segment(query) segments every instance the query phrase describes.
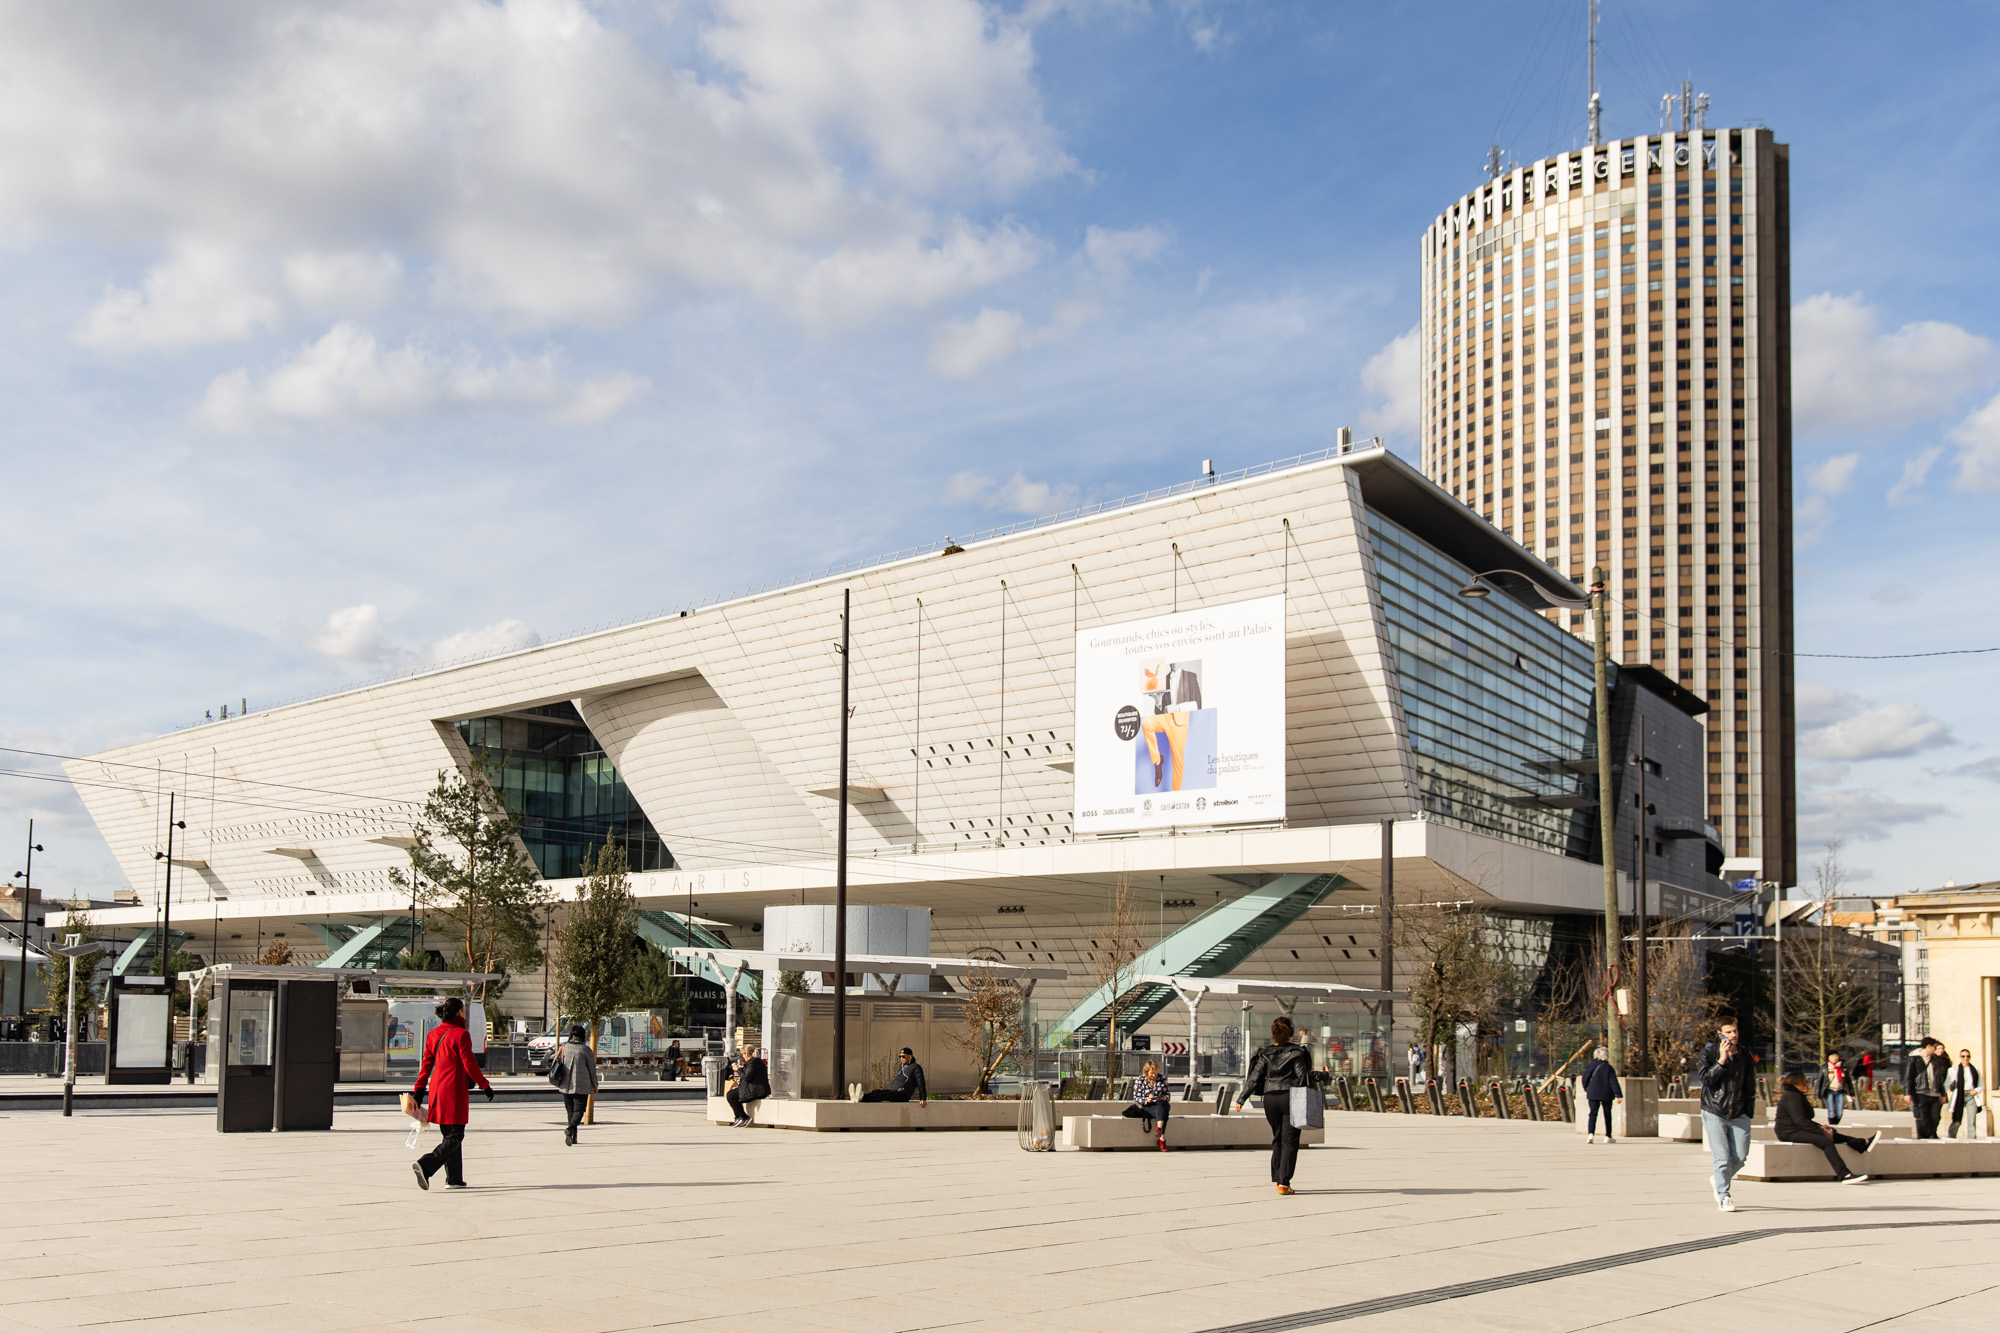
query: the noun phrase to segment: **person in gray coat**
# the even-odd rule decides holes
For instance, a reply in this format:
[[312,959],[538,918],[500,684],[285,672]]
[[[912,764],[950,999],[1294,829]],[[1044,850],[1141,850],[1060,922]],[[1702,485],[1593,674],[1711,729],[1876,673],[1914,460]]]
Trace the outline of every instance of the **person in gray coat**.
[[567,1118],[564,1141],[567,1146],[574,1146],[590,1097],[600,1086],[593,1053],[588,1045],[586,1028],[581,1024],[574,1024],[570,1029],[565,1044],[557,1051],[556,1062],[560,1069],[561,1081],[556,1085],[562,1090]]

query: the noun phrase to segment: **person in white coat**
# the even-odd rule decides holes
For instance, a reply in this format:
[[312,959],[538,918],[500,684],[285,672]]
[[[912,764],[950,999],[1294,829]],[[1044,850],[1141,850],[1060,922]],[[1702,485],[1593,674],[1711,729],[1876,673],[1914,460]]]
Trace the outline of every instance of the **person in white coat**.
[[1967,1139],[1974,1140],[1980,1139],[1983,1102],[1980,1073],[1972,1063],[1970,1050],[1960,1049],[1958,1063],[1952,1066],[1944,1081],[1945,1103],[1950,1113],[1949,1136],[1958,1139],[1962,1121],[1967,1127]]

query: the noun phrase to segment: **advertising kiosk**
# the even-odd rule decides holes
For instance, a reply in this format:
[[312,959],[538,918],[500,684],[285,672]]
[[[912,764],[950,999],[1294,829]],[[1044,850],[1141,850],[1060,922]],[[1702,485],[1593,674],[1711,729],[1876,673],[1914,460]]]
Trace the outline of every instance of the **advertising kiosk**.
[[171,997],[166,978],[155,976],[113,976],[107,1000],[109,1015],[106,1054],[106,1084],[168,1084],[171,1080],[170,1063]]
[[337,1065],[336,1028],[340,984],[338,976],[236,975],[218,968],[209,1005],[210,1054],[217,1067],[217,1130],[225,1133],[238,1132],[331,1129]]

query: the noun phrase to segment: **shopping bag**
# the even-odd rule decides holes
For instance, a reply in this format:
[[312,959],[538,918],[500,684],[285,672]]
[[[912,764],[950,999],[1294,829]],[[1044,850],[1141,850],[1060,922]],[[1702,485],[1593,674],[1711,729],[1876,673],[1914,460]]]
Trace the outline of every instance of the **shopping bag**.
[[399,1095],[399,1104],[403,1114],[412,1119],[421,1119],[421,1106],[414,1094],[406,1091]]
[[1292,1127],[1300,1129],[1320,1129],[1324,1127],[1324,1101],[1322,1092],[1316,1087],[1301,1087],[1290,1090],[1289,1120]]

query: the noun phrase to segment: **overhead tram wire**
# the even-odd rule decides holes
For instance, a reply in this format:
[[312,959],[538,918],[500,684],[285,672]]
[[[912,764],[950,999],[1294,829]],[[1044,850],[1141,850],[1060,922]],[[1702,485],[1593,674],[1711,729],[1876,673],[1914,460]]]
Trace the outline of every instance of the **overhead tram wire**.
[[[1799,658],[1841,660],[1902,660],[1959,655],[1973,655],[2000,652],[2000,646],[1887,654],[1854,654],[1816,653],[1776,650],[1778,655]],[[1684,626],[1678,622],[1640,610],[1633,604],[1617,598],[1607,597],[1611,604],[1621,607],[1628,615],[1661,627],[1677,630],[1685,636],[1729,647],[1750,647],[1732,639]]]

